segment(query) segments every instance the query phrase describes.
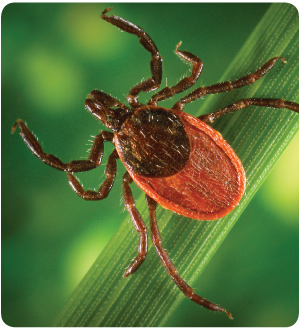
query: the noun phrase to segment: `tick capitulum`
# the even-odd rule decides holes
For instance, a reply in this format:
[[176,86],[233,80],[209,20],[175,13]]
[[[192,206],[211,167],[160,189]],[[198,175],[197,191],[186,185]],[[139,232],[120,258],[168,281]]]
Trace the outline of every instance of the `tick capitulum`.
[[[127,97],[129,107],[103,92],[95,90],[90,93],[85,102],[85,107],[111,131],[101,131],[94,140],[88,159],[65,163],[51,154],[45,153],[39,143],[20,118],[12,127],[13,133],[19,125],[21,136],[34,155],[47,165],[68,173],[69,183],[78,196],[86,200],[100,200],[107,197],[113,185],[117,167],[116,159],[120,158],[127,170],[123,177],[123,186],[124,204],[130,215],[135,229],[139,236],[138,254],[124,272],[124,277],[134,273],[141,265],[147,256],[148,248],[147,229],[135,205],[130,186],[133,180],[145,192],[149,212],[151,235],[152,241],[165,269],[182,292],[193,301],[210,310],[224,312],[231,318],[231,314],[221,307],[197,295],[193,290],[180,276],[163,247],[156,219],[156,209],[157,203],[166,208],[185,216],[200,220],[213,220],[223,217],[237,206],[244,193],[246,180],[244,169],[239,159],[232,149],[218,133],[208,125],[216,119],[228,113],[247,108],[252,105],[275,108],[285,108],[299,113],[299,104],[281,99],[261,98],[250,98],[241,100],[216,111],[196,118],[183,112],[185,105],[208,94],[222,93],[254,83],[268,72],[278,60],[286,61],[281,57],[273,57],[254,72],[239,79],[198,88],[175,103],[172,109],[160,108],[157,103],[191,87],[200,76],[204,64],[199,58],[186,51],[179,50],[181,42],[176,45],[176,54],[192,65],[192,73],[174,86],[166,87],[153,95],[147,105],[142,105],[139,101],[139,93],[153,91],[159,88],[162,78],[162,60],[157,48],[150,36],[137,26],[117,16],[106,16],[112,8],[103,10],[101,18],[106,21],[129,33],[136,35],[142,45],[151,55],[150,65],[151,77],[132,88]],[[106,177],[97,192],[84,189],[72,173],[92,170],[101,164],[104,148],[104,142],[110,142],[116,147],[109,157],[105,172]]]

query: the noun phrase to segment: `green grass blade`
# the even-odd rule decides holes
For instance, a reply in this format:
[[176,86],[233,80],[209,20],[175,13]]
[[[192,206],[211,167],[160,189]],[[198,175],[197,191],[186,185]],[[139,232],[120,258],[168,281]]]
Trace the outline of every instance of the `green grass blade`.
[[[133,276],[123,279],[122,275],[126,267],[135,255],[138,239],[127,214],[125,219],[118,230],[76,290],[61,315],[57,323],[58,326],[164,326],[185,297],[176,287],[161,265],[151,243],[148,257],[139,271]],[[298,115],[285,110],[257,109],[252,108],[220,119],[214,125],[234,149],[244,165],[247,176],[247,186],[246,193],[238,207],[232,212],[221,220],[204,222],[187,219],[159,207],[157,215],[164,245],[178,269],[179,272],[191,286],[200,275],[260,186],[298,129]],[[257,68],[270,58],[277,55],[287,57],[287,64],[277,63],[274,69],[265,77],[251,86],[225,94],[205,98],[201,103],[203,114],[209,109],[216,109],[246,97],[281,97],[285,99],[298,102],[298,14],[296,9],[288,4],[273,4],[234,59],[226,72],[220,80],[235,79],[249,71]],[[136,204],[147,224],[148,214],[147,207],[143,195]],[[199,315],[210,312],[199,307]],[[217,302],[230,311],[230,307],[218,300]],[[201,295],[201,288],[195,291]]]

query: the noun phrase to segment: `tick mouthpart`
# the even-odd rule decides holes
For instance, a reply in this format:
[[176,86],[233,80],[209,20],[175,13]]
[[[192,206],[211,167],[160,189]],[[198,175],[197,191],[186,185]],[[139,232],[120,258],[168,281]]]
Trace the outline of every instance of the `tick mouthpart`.
[[90,95],[96,99],[101,99],[106,96],[106,94],[100,91],[95,89],[96,90],[91,91],[89,95]]
[[86,99],[89,99],[95,101],[95,100],[99,102],[103,97],[102,93],[103,95],[103,93],[97,90],[94,90],[92,91],[88,94]]
[[93,107],[106,113],[106,103],[102,96],[103,93],[97,90],[93,90],[92,92],[88,94],[85,101],[85,105],[86,109],[90,111],[94,114],[96,113],[90,108],[94,108]]
[[94,98],[92,94],[90,93],[89,93],[86,98],[86,100],[94,100]]
[[85,108],[89,111],[95,115],[96,115],[97,109],[99,110],[101,107],[98,100],[97,100],[91,93],[87,95],[85,102]]
[[94,98],[92,94],[90,92],[87,97],[85,101],[85,108],[104,124],[106,127],[108,124],[107,119],[104,107],[101,104],[98,100]]

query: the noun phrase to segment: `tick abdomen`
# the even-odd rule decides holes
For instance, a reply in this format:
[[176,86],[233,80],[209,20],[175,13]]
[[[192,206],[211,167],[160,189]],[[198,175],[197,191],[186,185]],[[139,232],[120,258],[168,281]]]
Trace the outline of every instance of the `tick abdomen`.
[[[189,155],[187,163],[176,173],[166,176],[144,176],[127,167],[130,175],[133,179],[146,193],[163,206],[188,217],[201,220],[213,220],[222,217],[235,208],[244,193],[246,180],[244,170],[238,157],[222,136],[207,124],[196,118],[183,112],[172,110],[177,119],[184,124],[185,130],[185,135],[188,139],[189,143]],[[166,145],[170,145],[167,140]]]

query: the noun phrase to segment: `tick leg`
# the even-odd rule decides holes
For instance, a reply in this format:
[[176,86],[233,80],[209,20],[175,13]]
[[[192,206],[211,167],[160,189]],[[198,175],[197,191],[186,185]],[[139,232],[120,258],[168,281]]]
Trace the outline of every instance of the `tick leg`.
[[197,89],[175,103],[172,109],[179,110],[183,110],[185,105],[199,98],[203,97],[208,94],[215,94],[225,92],[251,84],[265,75],[274,65],[280,58],[284,63],[286,62],[285,58],[281,57],[274,57],[268,61],[257,70],[253,73],[233,81],[232,82],[228,81],[212,85],[211,86],[201,87]]
[[87,171],[95,168],[101,164],[103,153],[103,142],[109,141],[112,142],[114,137],[113,133],[105,131],[100,132],[95,138],[93,143],[88,160],[77,160],[66,163],[63,163],[60,159],[55,156],[51,154],[46,154],[37,140],[22,120],[18,119],[12,128],[12,133],[14,133],[18,125],[20,129],[20,134],[24,141],[35,156],[41,160],[44,163],[52,167],[62,171],[71,172],[78,172]]
[[208,309],[215,311],[221,312],[225,312],[230,319],[232,319],[232,315],[223,308],[214,304],[203,298],[194,293],[193,289],[178,275],[176,267],[173,264],[164,248],[162,246],[162,242],[157,224],[156,217],[156,207],[157,203],[153,199],[146,195],[147,202],[149,211],[150,224],[151,230],[151,236],[153,244],[160,259],[164,267],[175,283],[184,294],[190,299],[194,302]]
[[117,166],[116,159],[119,157],[115,148],[111,154],[110,154],[105,170],[106,179],[103,182],[97,192],[89,190],[85,191],[79,181],[74,177],[72,173],[68,172],[69,183],[70,185],[77,195],[85,200],[100,200],[105,199],[108,195],[114,183],[114,180],[116,176]]
[[185,60],[193,65],[192,74],[188,77],[183,78],[178,84],[172,87],[166,87],[154,95],[152,97],[148,103],[150,105],[157,105],[157,102],[164,100],[171,97],[176,94],[180,93],[189,88],[196,82],[199,77],[201,73],[203,68],[203,64],[201,60],[197,57],[190,53],[186,51],[180,51],[179,48],[182,42],[179,42],[176,47],[175,53],[177,54]]
[[265,98],[247,98],[227,106],[216,111],[205,115],[199,116],[198,118],[207,123],[210,124],[214,122],[214,120],[228,113],[237,111],[248,107],[252,105],[257,106],[269,107],[274,108],[285,108],[295,112],[299,112],[299,104],[281,99]]
[[141,104],[138,101],[138,95],[140,91],[149,92],[157,89],[161,83],[162,75],[162,60],[157,48],[155,44],[147,33],[145,32],[139,27],[128,21],[127,21],[120,17],[116,16],[106,16],[106,13],[113,9],[112,7],[104,10],[101,16],[101,18],[123,30],[134,35],[138,36],[142,45],[147,51],[151,53],[150,67],[152,75],[152,77],[146,80],[135,86],[131,89],[127,98],[128,103],[133,107],[137,107]]
[[130,264],[123,275],[123,277],[127,277],[129,275],[134,273],[141,265],[145,259],[147,255],[148,251],[148,242],[147,229],[142,218],[135,205],[131,190],[129,185],[132,183],[132,179],[127,171],[123,177],[123,189],[124,203],[127,210],[130,214],[134,227],[139,236],[138,254]]

